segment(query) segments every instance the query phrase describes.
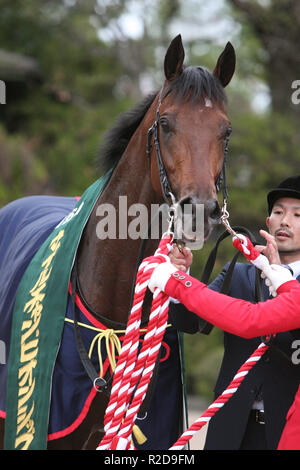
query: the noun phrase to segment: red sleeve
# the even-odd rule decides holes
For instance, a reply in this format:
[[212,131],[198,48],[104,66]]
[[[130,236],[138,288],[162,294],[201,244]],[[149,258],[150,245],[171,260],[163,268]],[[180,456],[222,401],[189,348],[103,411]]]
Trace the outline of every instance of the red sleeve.
[[295,280],[287,282],[278,289],[279,294],[276,298],[255,304],[242,300],[230,297],[211,290],[203,283],[181,271],[176,271],[171,277],[167,283],[164,291],[170,296],[177,299],[190,310],[205,320],[213,324],[220,329],[241,337],[250,338],[296,329],[300,327],[300,283]]

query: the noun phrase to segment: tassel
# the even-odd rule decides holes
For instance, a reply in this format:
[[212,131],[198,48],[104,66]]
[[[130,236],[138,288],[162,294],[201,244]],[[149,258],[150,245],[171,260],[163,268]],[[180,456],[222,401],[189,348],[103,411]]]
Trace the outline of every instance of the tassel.
[[143,444],[148,440],[141,430],[137,425],[134,425],[133,428],[133,433],[136,440],[138,444],[142,445]]

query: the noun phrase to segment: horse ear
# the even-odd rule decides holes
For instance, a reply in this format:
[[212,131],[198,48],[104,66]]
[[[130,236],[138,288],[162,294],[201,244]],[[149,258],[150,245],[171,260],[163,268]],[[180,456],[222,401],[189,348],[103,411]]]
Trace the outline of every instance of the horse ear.
[[164,65],[165,76],[167,80],[172,80],[181,74],[183,65],[184,59],[185,54],[182,42],[181,36],[180,34],[174,38],[169,46],[168,50],[167,50],[165,58]]
[[235,70],[236,58],[235,52],[234,48],[230,42],[228,42],[225,47],[225,48],[219,57],[215,68],[213,73],[220,81],[225,88],[230,82]]

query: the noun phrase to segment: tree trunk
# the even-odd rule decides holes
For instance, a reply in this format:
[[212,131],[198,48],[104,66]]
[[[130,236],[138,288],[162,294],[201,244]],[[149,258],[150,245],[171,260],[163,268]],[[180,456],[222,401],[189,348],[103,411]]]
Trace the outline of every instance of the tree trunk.
[[266,78],[270,91],[272,102],[272,107],[274,111],[283,112],[288,114],[292,113],[300,119],[300,105],[299,100],[292,99],[296,84],[295,81],[300,80],[300,50],[298,46],[300,37],[300,2],[297,0],[270,0],[269,6],[263,6],[256,1],[230,0],[229,1],[249,24],[260,41],[264,50],[264,54],[262,54],[262,61],[266,71]]

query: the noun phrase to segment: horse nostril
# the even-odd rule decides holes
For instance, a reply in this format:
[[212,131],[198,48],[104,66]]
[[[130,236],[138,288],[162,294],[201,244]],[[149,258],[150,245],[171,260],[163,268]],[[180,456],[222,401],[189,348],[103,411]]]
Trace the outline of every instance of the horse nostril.
[[221,216],[221,210],[218,201],[215,199],[209,199],[205,204],[205,212],[208,218],[212,219],[213,221],[217,221]]
[[217,223],[221,216],[221,210],[217,199],[212,198],[204,202],[206,203],[201,203],[200,200],[192,196],[186,196],[180,200],[179,204],[183,215],[184,215],[191,220],[193,230],[197,230],[195,228],[197,223],[208,223],[206,222]]
[[181,209],[181,215],[184,219],[185,229],[188,225],[191,230],[195,232],[199,230],[199,226],[203,226],[203,218],[204,208],[203,210],[204,205],[196,198],[192,196],[186,196],[180,200],[179,204]]
[[179,202],[182,212],[185,213],[187,208],[191,208],[191,212],[194,217],[197,213],[196,208],[198,206],[202,206],[204,210],[204,215],[207,220],[209,218],[214,220],[219,219],[221,215],[221,210],[219,205],[218,200],[212,198],[208,200],[204,203],[201,203],[198,199],[191,196],[187,196],[183,198]]
[[180,200],[180,203],[181,209],[184,213],[185,207],[186,205],[190,205],[192,206],[194,202],[192,197],[191,196],[187,196]]

